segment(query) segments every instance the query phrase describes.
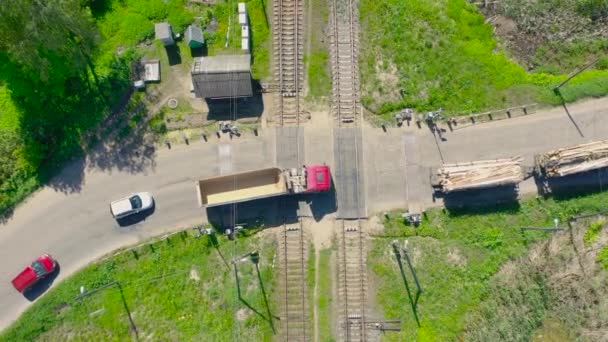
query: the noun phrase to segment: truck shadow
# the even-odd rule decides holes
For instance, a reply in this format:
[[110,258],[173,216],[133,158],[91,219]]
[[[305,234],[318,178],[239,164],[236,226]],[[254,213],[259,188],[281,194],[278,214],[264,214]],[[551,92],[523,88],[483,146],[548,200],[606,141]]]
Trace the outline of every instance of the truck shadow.
[[451,216],[455,216],[475,214],[480,214],[496,212],[510,213],[517,212],[520,206],[518,200],[518,188],[515,186],[503,186],[494,188],[476,190],[460,191],[446,194],[436,195],[437,198],[442,198],[446,209]]
[[600,192],[608,189],[608,167],[602,169],[594,170],[562,177],[537,179],[536,183],[539,193],[544,197],[551,197],[557,200],[565,200],[581,196]]
[[297,202],[293,197],[287,196],[279,196],[234,204],[230,204],[207,208],[207,217],[210,224],[220,230],[230,229],[235,226],[258,227],[277,226],[286,223],[293,223],[297,222]]
[[337,211],[337,207],[336,192],[333,180],[332,181],[332,186],[329,191],[312,194],[306,199],[309,200],[309,204],[313,219],[317,222],[321,221],[326,215],[334,213]]
[[33,286],[23,292],[23,295],[28,301],[32,302],[36,300],[40,296],[49,289],[59,274],[60,272],[60,266],[58,263],[55,270],[37,283]]

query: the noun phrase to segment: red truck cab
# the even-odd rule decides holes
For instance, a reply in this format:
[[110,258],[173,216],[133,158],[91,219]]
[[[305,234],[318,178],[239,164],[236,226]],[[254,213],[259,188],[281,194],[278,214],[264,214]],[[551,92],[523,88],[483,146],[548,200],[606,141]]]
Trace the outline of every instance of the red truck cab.
[[48,254],[44,254],[35,260],[20,273],[12,280],[12,284],[17,291],[23,292],[54,271],[57,265],[56,261]]
[[328,191],[331,187],[331,179],[329,167],[326,165],[306,165],[307,177],[307,192],[319,192]]

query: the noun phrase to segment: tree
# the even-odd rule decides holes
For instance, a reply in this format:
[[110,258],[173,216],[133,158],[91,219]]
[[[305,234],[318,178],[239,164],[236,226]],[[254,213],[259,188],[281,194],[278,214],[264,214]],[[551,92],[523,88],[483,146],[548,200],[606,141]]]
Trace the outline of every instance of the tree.
[[[0,49],[6,51],[11,60],[29,70],[41,81],[45,83],[52,81],[51,76],[60,77],[64,80],[73,76],[83,77],[88,67],[96,78],[94,68],[90,58],[99,40],[99,35],[93,22],[88,7],[83,7],[79,1],[73,0],[12,0],[3,3],[0,7]],[[53,72],[52,68],[59,68],[58,72]]]

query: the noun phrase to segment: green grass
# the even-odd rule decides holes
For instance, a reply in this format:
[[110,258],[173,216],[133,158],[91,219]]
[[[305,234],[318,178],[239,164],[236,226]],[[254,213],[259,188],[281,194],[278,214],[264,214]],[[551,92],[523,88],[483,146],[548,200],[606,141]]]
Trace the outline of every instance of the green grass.
[[105,67],[110,65],[111,61],[115,58],[117,49],[122,48],[127,50],[134,49],[136,45],[146,39],[154,39],[154,24],[158,22],[167,21],[172,25],[173,34],[181,32],[193,21],[194,13],[185,8],[185,0],[171,0],[167,1],[159,0],[140,1],[136,0],[129,0],[123,1],[109,0],[109,10],[98,14],[97,23],[103,39],[95,63],[103,75]]
[[584,242],[588,245],[592,244],[599,236],[603,227],[605,223],[604,221],[596,221],[589,225],[583,237]]
[[328,23],[329,10],[327,1],[315,0],[307,0],[305,7],[312,5],[314,15],[307,17],[308,25],[311,25],[307,32],[307,40],[306,47],[310,46],[310,50],[307,49],[304,58],[304,62],[307,67],[306,73],[308,90],[307,98],[309,101],[326,103],[331,93],[331,89],[332,81],[330,75],[330,56],[324,31],[327,27]]
[[[243,0],[246,2],[249,19],[251,25],[250,30],[250,41],[252,52],[252,75],[254,79],[260,80],[270,76],[269,52],[271,41],[269,40],[270,32],[270,28],[266,18],[267,9],[264,6],[271,4],[261,0]],[[213,34],[206,34],[209,55],[215,55],[237,53],[241,53],[241,37],[240,26],[238,22],[237,2],[227,1],[219,2],[211,8],[212,15],[218,19],[218,30]],[[230,27],[230,33],[227,40],[227,32]]]
[[[501,108],[532,102],[555,104],[561,101],[551,90],[565,75],[555,76],[543,73],[529,74],[498,48],[492,32],[492,27],[484,22],[485,18],[480,14],[475,5],[469,4],[464,0],[387,0],[383,1],[363,0],[360,7],[361,21],[361,51],[362,103],[374,113],[388,113],[404,107],[411,107],[420,111],[433,110],[441,107],[450,115],[472,113],[491,108]],[[600,96],[608,93],[608,72],[604,70],[591,70],[580,75],[561,90],[564,98],[567,102],[588,96]],[[572,70],[560,70],[561,75],[568,73]]]
[[487,294],[480,305],[472,309],[467,315],[467,325],[459,339],[466,341],[564,341],[595,340],[594,336],[603,336],[599,322],[605,321],[604,313],[608,308],[605,285],[608,278],[608,274],[595,265],[595,259],[599,257],[597,248],[582,244],[587,227],[597,218],[585,218],[571,222],[568,226],[570,231],[553,233],[549,240],[532,246],[527,254],[509,261],[490,279]]
[[331,342],[335,341],[332,332],[332,303],[333,299],[332,290],[332,277],[330,261],[332,253],[332,249],[328,248],[329,249],[324,249],[319,252],[319,262],[318,295],[317,299],[319,330],[319,342]]
[[309,243],[309,256],[307,262],[307,280],[306,278],[308,289],[307,293],[308,317],[308,324],[307,335],[312,336],[314,332],[314,307],[315,303],[314,298],[315,283],[315,279],[316,265],[315,267],[316,259],[315,249],[313,243]]
[[608,246],[604,246],[600,252],[598,254],[596,258],[596,261],[602,266],[605,271],[608,271]]
[[[397,214],[391,214],[385,232],[373,242],[369,257],[369,263],[377,282],[376,298],[384,317],[403,319],[403,331],[385,336],[388,341],[414,340],[427,341],[441,341],[454,340],[461,334],[465,324],[467,313],[479,306],[482,300],[489,295],[489,280],[506,261],[524,254],[534,242],[547,237],[546,233],[535,231],[522,232],[518,227],[527,226],[551,226],[554,217],[565,223],[568,217],[577,213],[596,212],[607,208],[608,193],[600,193],[566,200],[527,200],[518,205],[509,205],[490,208],[485,212],[451,212],[440,210],[431,210],[417,229],[406,225]],[[423,291],[418,307],[422,327],[416,330],[416,325],[390,244],[393,238],[406,238]],[[410,287],[414,282],[409,275]]]
[[[237,340],[268,341],[272,339],[272,331],[266,320],[250,310],[237,299],[233,268],[228,269],[206,236],[196,239],[191,234],[184,232],[172,236],[168,239],[141,246],[90,265],[60,283],[56,284],[12,325],[0,335],[1,341],[64,340],[69,338],[77,340],[129,340],[128,323],[118,289],[114,286],[77,301],[80,285],[89,291],[114,281],[121,281],[125,298],[139,332],[140,339],[216,341]],[[220,252],[228,259],[242,255],[256,249],[261,251],[260,267],[266,293],[271,294],[274,290],[273,270],[271,266],[275,248],[274,243],[254,237],[238,238],[235,243],[219,237]],[[255,309],[266,316],[266,310],[254,266],[247,260],[238,264],[242,297]],[[240,309],[243,314],[239,321],[235,315]],[[200,280],[195,280],[191,273],[196,273]]]

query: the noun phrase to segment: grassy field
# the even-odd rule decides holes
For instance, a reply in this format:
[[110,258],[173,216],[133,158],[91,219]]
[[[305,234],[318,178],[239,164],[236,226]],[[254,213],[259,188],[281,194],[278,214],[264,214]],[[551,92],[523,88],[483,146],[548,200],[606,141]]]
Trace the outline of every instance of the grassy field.
[[20,133],[20,121],[22,118],[22,112],[16,107],[11,98],[9,90],[0,82],[0,182],[0,213],[18,203],[39,186],[39,180],[36,176],[36,170],[38,166],[23,156],[25,144]]
[[317,303],[316,304],[318,308],[319,336],[319,342],[332,342],[336,340],[333,338],[332,329],[333,320],[332,317],[332,304],[333,300],[332,289],[332,278],[331,265],[330,261],[333,249],[324,249],[319,252],[319,280],[317,285],[318,291]]
[[304,57],[304,62],[307,67],[306,74],[308,92],[307,95],[307,100],[312,102],[327,103],[331,94],[331,85],[329,52],[326,38],[324,32],[328,24],[328,19],[329,13],[328,2],[319,0],[307,0],[305,5],[307,9],[312,6],[314,14],[307,17],[309,27],[307,32],[306,53]]
[[[387,0],[383,1],[363,0],[360,6],[361,30],[361,50],[360,65],[362,81],[362,102],[371,112],[385,114],[407,106],[421,111],[432,110],[442,107],[447,114],[452,115],[477,112],[491,108],[502,108],[532,102],[556,104],[562,100],[550,91],[572,69],[562,68],[556,74],[542,73],[527,73],[525,69],[510,59],[507,51],[500,49],[493,35],[493,29],[474,5],[468,3],[464,0]],[[592,70],[581,75],[561,90],[565,101],[571,101],[588,96],[600,96],[608,93],[608,70]]]
[[[517,341],[534,339],[534,341],[567,341],[582,340],[599,341],[606,337],[603,327],[608,309],[606,294],[608,290],[608,274],[595,259],[600,255],[608,240],[608,232],[603,229],[601,223],[597,228],[597,218],[586,218],[572,223],[570,231],[555,234],[547,241],[532,247],[526,255],[508,262],[490,279],[488,295],[477,309],[468,315],[468,321],[463,336],[466,341],[508,340]],[[590,244],[585,237],[590,230],[594,230],[593,234],[600,238],[597,242]]]
[[[562,222],[575,213],[593,212],[608,209],[608,193],[599,193],[582,197],[559,201],[530,199],[519,204],[489,208],[487,212],[461,212],[434,210],[428,212],[422,224],[416,229],[403,223],[401,217],[395,214],[384,222],[386,228],[382,234],[374,239],[368,260],[377,286],[376,298],[385,318],[402,318],[404,330],[399,333],[386,335],[386,341],[438,341],[456,340],[462,334],[467,322],[467,315],[479,308],[483,300],[492,294],[491,280],[505,262],[525,254],[534,243],[547,238],[547,233],[535,231],[522,232],[518,227],[527,226],[552,226],[553,218],[558,218]],[[421,327],[417,329],[416,324],[391,246],[392,239],[408,239],[408,248],[423,290],[418,306]],[[412,277],[408,275],[411,289],[413,285]]]
[[[266,341],[272,339],[272,330],[267,320],[267,311],[255,268],[249,258],[238,264],[242,302],[238,300],[233,269],[225,265],[210,239],[206,235],[198,239],[188,232],[182,232],[164,240],[141,246],[95,263],[56,285],[21,316],[19,320],[0,335],[1,341],[62,340],[127,340],[129,336],[129,325],[118,287],[114,286],[93,294],[81,300],[75,300],[81,286],[89,291],[117,280],[121,283],[125,299],[141,339],[160,340],[187,340],[210,341],[241,340]],[[253,237],[239,238],[234,242],[219,237],[219,251],[228,261],[255,250],[260,250],[260,269],[264,287],[269,299],[275,287],[272,264],[276,247],[273,240]],[[271,301],[270,308],[272,313],[277,314]]]
[[[252,63],[252,74],[254,79],[260,80],[270,76],[269,53],[271,41],[269,40],[270,30],[269,22],[267,16],[267,3],[263,0],[246,0],[248,14],[251,25],[251,46],[253,58]],[[209,9],[212,16],[218,19],[218,28],[216,32],[212,34],[206,34],[206,38],[208,46],[208,54],[213,55],[235,53],[240,53],[241,49],[241,37],[240,26],[238,22],[237,2],[229,1],[223,1],[218,3]]]

